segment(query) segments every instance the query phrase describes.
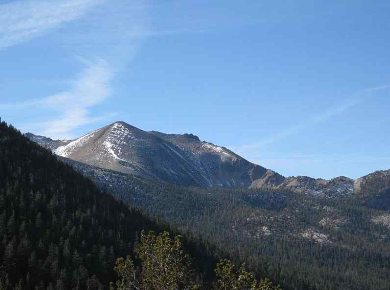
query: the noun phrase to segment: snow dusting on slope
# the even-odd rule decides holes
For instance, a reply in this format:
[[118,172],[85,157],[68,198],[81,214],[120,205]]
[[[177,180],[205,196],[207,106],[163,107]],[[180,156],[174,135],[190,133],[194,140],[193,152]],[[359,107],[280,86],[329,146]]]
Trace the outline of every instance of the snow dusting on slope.
[[115,123],[112,127],[109,135],[103,143],[104,146],[107,151],[114,159],[118,160],[125,161],[124,159],[120,158],[122,147],[128,145],[128,141],[129,139],[136,140],[131,131],[121,123]]
[[204,142],[202,145],[203,148],[218,154],[221,156],[221,159],[225,159],[227,158],[234,161],[234,160],[238,159],[235,156],[230,153],[225,149],[219,146],[214,145],[210,143]]
[[123,159],[119,158],[119,157],[114,150],[114,148],[118,151],[120,152],[120,147],[106,140],[106,141],[103,142],[103,144],[109,154],[115,159],[124,161]]
[[88,142],[91,138],[93,138],[97,130],[94,131],[67,144],[68,145],[61,146],[54,150],[53,152],[58,155],[62,157],[68,157],[78,148],[82,146]]

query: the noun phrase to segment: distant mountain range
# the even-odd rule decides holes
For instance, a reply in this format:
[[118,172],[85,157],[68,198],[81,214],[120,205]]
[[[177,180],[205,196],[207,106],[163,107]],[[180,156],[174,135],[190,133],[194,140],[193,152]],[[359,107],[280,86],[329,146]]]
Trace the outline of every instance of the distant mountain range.
[[198,137],[191,134],[166,134],[154,131],[144,131],[128,124],[120,121],[94,131],[74,140],[53,140],[49,138],[28,133],[25,135],[30,139],[60,156],[92,166],[138,176],[149,179],[187,186],[209,187],[252,188],[277,191],[288,191],[319,196],[338,196],[356,194],[363,195],[367,194],[372,195],[377,194],[390,188],[390,170],[375,172],[355,180],[345,177],[339,177],[329,180],[312,178],[307,176],[285,177],[274,171],[252,163],[248,161],[226,148],[202,141]]

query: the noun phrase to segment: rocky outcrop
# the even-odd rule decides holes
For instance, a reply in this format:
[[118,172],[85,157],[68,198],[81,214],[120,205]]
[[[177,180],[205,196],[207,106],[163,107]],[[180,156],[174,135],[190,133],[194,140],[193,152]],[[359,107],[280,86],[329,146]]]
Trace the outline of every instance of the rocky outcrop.
[[362,177],[355,180],[354,185],[354,190],[356,194],[363,196],[370,196],[378,194],[390,188],[390,170],[383,171],[377,171]]
[[272,170],[267,170],[265,174],[260,178],[253,181],[250,187],[253,188],[269,190],[277,189],[286,179],[285,177]]
[[289,191],[304,194],[308,194],[318,196],[329,196],[327,197],[347,195],[353,194],[353,180],[345,177],[339,177],[330,180],[320,179],[316,179],[306,176],[290,177],[286,178],[274,172],[269,170],[265,176],[260,179],[253,182],[251,186],[252,188],[273,190],[282,191]]

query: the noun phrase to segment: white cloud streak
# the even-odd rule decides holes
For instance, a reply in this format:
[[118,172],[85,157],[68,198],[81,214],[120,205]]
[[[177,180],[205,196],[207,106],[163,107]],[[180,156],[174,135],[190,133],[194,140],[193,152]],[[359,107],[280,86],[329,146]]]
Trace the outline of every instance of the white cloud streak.
[[353,99],[341,103],[333,107],[326,110],[320,114],[311,117],[304,122],[290,127],[275,134],[267,138],[265,138],[254,143],[240,146],[238,150],[242,152],[257,150],[264,147],[298,134],[304,131],[308,128],[325,122],[330,119],[338,115],[340,115],[363,102],[363,99]]
[[110,95],[111,90],[110,85],[113,76],[113,72],[107,63],[100,59],[88,65],[72,83],[69,89],[60,93],[39,99],[30,100],[25,102],[6,104],[0,104],[1,108],[7,110],[22,111],[28,109],[33,110],[37,108],[42,112],[52,112],[55,116],[45,121],[34,124],[38,133],[47,136],[54,138],[72,138],[74,130],[84,125],[94,123],[107,117],[103,116],[97,117],[91,116],[89,112],[91,108],[103,103]]
[[0,50],[25,42],[42,35],[58,27],[62,24],[76,19],[84,15],[89,9],[104,1],[98,0],[67,0],[45,1],[33,1],[16,1],[0,5]]
[[239,146],[234,149],[239,153],[252,160],[257,159],[252,156],[258,156],[260,151],[268,146],[303,132],[307,129],[325,122],[337,116],[342,115],[349,110],[363,103],[373,96],[373,93],[390,89],[390,85],[384,85],[378,87],[370,88],[363,90],[352,98],[340,102],[334,106],[325,110],[321,113],[310,117],[304,122],[289,127],[273,135],[253,143]]
[[[67,23],[69,29],[65,29],[59,34],[53,34],[52,40],[57,43],[62,40],[71,44],[67,50],[72,58],[82,62],[86,67],[73,79],[70,86],[63,91],[47,97],[26,100],[16,103],[0,104],[2,112],[19,113],[26,109],[33,114],[33,121],[20,126],[29,131],[54,138],[73,138],[79,129],[86,125],[104,120],[111,119],[114,114],[110,113],[101,115],[95,109],[111,95],[111,81],[118,72],[125,69],[135,56],[142,41],[140,37],[127,35],[128,31],[140,36],[147,30],[147,7],[142,1],[74,0],[58,0],[54,1],[44,0],[33,1],[29,0],[0,5],[0,51],[43,35]],[[96,60],[90,62],[91,57]],[[80,40],[75,43],[71,40]],[[97,9],[91,9],[98,5]]]
[[96,122],[103,117],[98,118],[90,116],[88,112],[90,108],[100,104],[108,98],[110,94],[110,84],[113,74],[107,63],[102,60],[98,60],[95,64],[88,66],[78,77],[69,90],[52,96],[47,97],[39,101],[45,108],[60,112],[60,117],[42,123],[43,130],[41,134],[57,138],[72,137],[73,130],[81,126]]

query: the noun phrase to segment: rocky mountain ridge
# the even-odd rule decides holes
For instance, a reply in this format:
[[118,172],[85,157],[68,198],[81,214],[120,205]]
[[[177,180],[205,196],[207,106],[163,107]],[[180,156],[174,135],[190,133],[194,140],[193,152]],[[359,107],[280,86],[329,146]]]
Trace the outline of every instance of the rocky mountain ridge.
[[263,178],[256,180],[252,183],[251,188],[284,191],[290,191],[305,194],[309,194],[317,196],[335,196],[350,195],[354,193],[354,180],[343,176],[329,180],[321,179],[317,179],[305,176],[285,177],[273,171],[269,170]]
[[24,135],[28,138],[41,146],[46,148],[50,150],[54,150],[59,147],[62,146],[66,145],[72,141],[70,140],[54,140],[45,136],[35,135],[31,133],[27,133]]
[[354,190],[356,194],[365,196],[369,195],[373,195],[384,192],[390,188],[390,170],[383,170],[381,171],[377,171],[360,178],[356,179],[354,183]]
[[49,138],[28,133],[25,135],[30,139],[60,156],[89,165],[158,181],[162,181],[187,186],[214,187],[241,187],[277,191],[290,191],[298,193],[329,197],[351,195],[355,193],[362,195],[366,194],[373,195],[390,188],[390,170],[376,172],[355,180],[345,177],[339,177],[329,180],[312,178],[307,176],[285,177],[274,171],[252,163],[246,160],[228,149],[200,140],[197,136],[190,134],[167,134],[155,131],[147,132],[123,122],[119,121],[89,133],[75,140],[53,140]]
[[67,142],[63,145],[53,149],[54,143],[50,140],[47,145],[39,143],[43,146],[51,150],[57,155],[90,165],[159,181],[163,181],[188,186],[215,187],[248,187],[254,180],[259,178],[266,172],[265,168],[249,162],[225,148],[201,141],[195,136],[189,134],[183,135],[171,135],[155,132],[147,132],[123,122],[115,122],[115,123],[94,131],[74,140]]

